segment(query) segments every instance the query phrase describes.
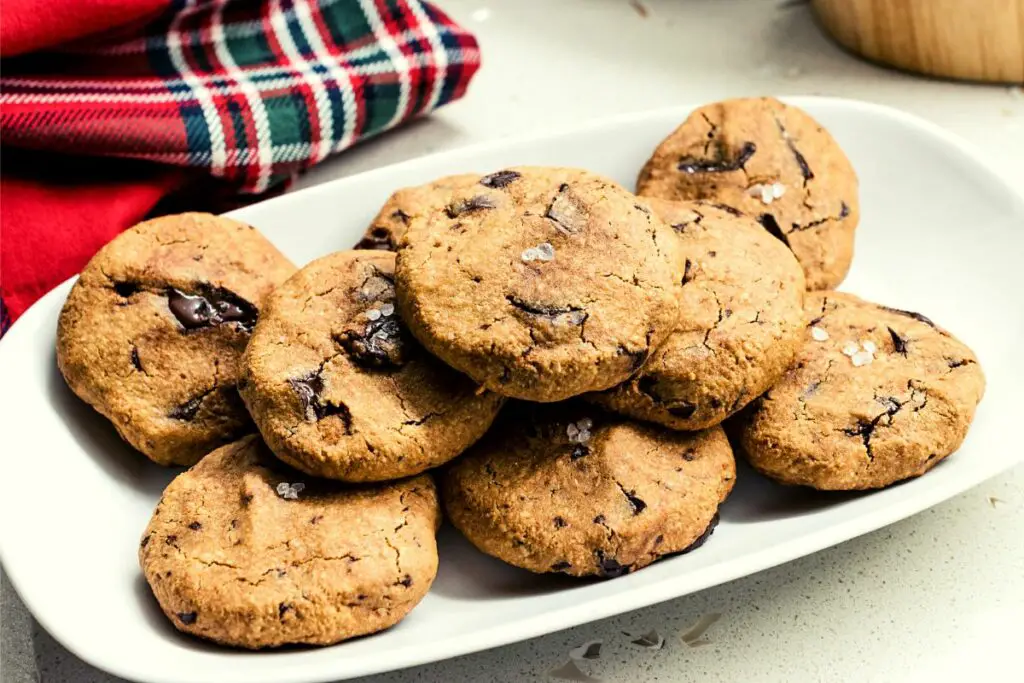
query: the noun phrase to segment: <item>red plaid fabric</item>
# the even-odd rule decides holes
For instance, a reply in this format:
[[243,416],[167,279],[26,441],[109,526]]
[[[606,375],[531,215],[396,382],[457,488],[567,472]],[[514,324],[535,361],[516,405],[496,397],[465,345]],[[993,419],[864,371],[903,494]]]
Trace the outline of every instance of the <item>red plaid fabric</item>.
[[[4,147],[131,159],[201,169],[244,193],[259,194],[334,153],[462,96],[481,61],[476,40],[429,3],[411,0],[123,0],[128,23],[89,38],[4,61],[0,89],[0,133]],[[78,270],[95,250],[95,239],[53,274],[18,259],[45,259],[46,254],[26,253],[22,232],[41,227],[15,224],[22,211],[3,211],[4,246],[0,267],[0,322],[15,317],[34,299],[75,271],[65,272],[70,261]],[[4,0],[4,51],[19,51],[40,42],[47,10],[74,3],[75,22],[82,23],[83,6],[101,7],[106,17],[117,0]],[[77,37],[76,26],[63,25],[59,12],[51,12],[58,24],[49,26],[54,35]],[[19,203],[12,193],[17,184],[5,182],[4,203]],[[23,281],[27,264],[31,282]],[[38,233],[28,242],[38,245]]]

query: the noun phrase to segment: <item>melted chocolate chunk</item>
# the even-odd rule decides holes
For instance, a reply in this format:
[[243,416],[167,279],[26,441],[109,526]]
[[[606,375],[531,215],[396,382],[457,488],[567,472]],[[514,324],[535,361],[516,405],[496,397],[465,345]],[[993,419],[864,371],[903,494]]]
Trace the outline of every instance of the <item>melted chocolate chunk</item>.
[[375,226],[356,244],[355,249],[380,250],[387,251],[394,250],[395,246],[393,242],[391,233],[388,229],[380,226]]
[[346,405],[333,405],[323,401],[321,394],[324,388],[323,381],[318,371],[304,377],[288,380],[292,387],[298,394],[306,421],[315,422],[331,416],[338,416],[343,422],[347,433],[351,430],[351,414]]
[[226,289],[214,287],[203,287],[199,293],[189,294],[172,287],[167,290],[168,306],[172,313],[185,330],[190,331],[211,327],[227,323],[234,323],[243,331],[250,333],[256,322],[259,311],[252,304]]
[[745,142],[740,148],[736,157],[730,160],[725,157],[724,149],[721,145],[717,146],[717,154],[715,159],[700,159],[692,157],[685,157],[680,160],[677,167],[679,171],[690,174],[695,173],[710,173],[735,171],[741,169],[745,164],[756,152],[756,144],[752,142]]
[[781,228],[774,216],[771,214],[766,213],[759,216],[757,220],[771,235],[782,242],[788,247],[789,243],[788,238]]
[[372,320],[363,325],[351,327],[340,334],[335,340],[347,351],[354,361],[363,366],[374,368],[401,367],[407,360],[411,345],[406,332],[400,321],[395,317],[390,316]]
[[879,306],[884,310],[893,313],[911,318],[935,328],[937,327],[934,322],[925,316],[915,312],[883,306]]
[[197,612],[194,611],[190,612],[185,612],[177,613],[177,617],[181,623],[187,625],[191,625],[195,623],[197,619]]
[[568,569],[572,567],[571,563],[567,561],[561,561],[556,563],[551,566],[551,571],[559,572]]
[[521,173],[511,170],[502,170],[482,177],[479,182],[480,184],[493,189],[502,189],[521,177]]
[[888,326],[888,330],[893,343],[895,352],[903,355],[907,355],[907,340],[903,338],[892,328]]
[[167,417],[183,421],[189,421],[193,420],[207,394],[203,393],[192,398],[171,410]]
[[627,574],[630,570],[630,566],[620,564],[616,559],[606,557],[603,551],[599,549],[595,551],[595,553],[599,574],[604,578],[615,578]]
[[476,211],[495,208],[495,205],[490,198],[482,195],[478,195],[466,200],[459,201],[446,207],[446,213],[449,218],[456,218],[464,214]]
[[558,194],[554,197],[544,216],[553,221],[557,230],[567,234],[576,234],[586,229],[589,221],[588,213],[584,204],[572,191],[568,184],[563,183],[559,188]]

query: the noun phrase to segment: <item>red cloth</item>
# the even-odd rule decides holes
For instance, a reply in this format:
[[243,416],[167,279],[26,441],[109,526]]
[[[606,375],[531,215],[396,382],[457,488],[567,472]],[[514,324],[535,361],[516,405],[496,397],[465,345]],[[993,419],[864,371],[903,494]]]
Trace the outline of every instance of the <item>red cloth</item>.
[[[425,0],[3,0],[3,20],[0,24],[0,130],[4,161],[0,177],[0,334],[40,296],[78,271],[105,242],[148,215],[175,210],[224,207],[226,202],[278,190],[290,176],[360,141],[462,96],[480,63],[476,40]],[[168,195],[187,187],[195,192],[187,203],[169,204]]]

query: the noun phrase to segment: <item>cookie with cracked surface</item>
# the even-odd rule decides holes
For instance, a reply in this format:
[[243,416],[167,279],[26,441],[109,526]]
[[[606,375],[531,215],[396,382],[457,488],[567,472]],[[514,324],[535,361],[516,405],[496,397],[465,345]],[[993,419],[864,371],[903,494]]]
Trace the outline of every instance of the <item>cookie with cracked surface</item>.
[[683,283],[683,302],[676,330],[650,357],[638,373],[622,384],[607,391],[588,395],[588,400],[631,417],[656,422],[675,429],[692,430],[715,426],[768,389],[790,366],[805,337],[803,300],[805,288],[802,269],[792,254],[751,219],[704,203],[674,202],[650,198],[645,201],[675,230],[686,256]]
[[473,382],[429,355],[412,339],[394,309],[394,253],[361,250],[335,253],[310,263],[271,294],[244,356],[241,395],[268,445],[284,461],[309,474],[353,482],[380,481],[416,474],[454,458],[485,433],[505,399],[491,391],[480,392]]
[[508,407],[493,430],[445,473],[441,482],[442,498],[449,519],[478,549],[508,563],[537,573],[560,572],[575,576],[615,577],[645,566],[666,555],[682,552],[701,544],[716,524],[718,507],[734,486],[735,465],[730,445],[720,427],[693,433],[674,432],[655,425],[636,423],[577,401],[559,405],[514,404]]
[[972,350],[920,314],[888,308],[839,292],[809,293],[806,308],[810,321],[797,363],[774,387],[742,414],[736,426],[739,440],[754,468],[781,482],[829,490],[876,489],[924,473],[959,447],[965,436],[985,387],[984,375]]
[[93,257],[76,281],[61,312],[57,332],[57,362],[68,386],[82,399],[110,420],[126,441],[154,461],[166,465],[190,465],[215,448],[253,430],[252,423],[237,395],[238,363],[267,293],[294,272],[294,266],[268,241],[252,227],[230,219],[206,214],[190,213],[145,221],[116,237]]
[[433,208],[446,205],[448,198],[455,189],[472,186],[480,180],[479,174],[461,174],[441,178],[426,184],[402,188],[392,194],[372,221],[361,240],[356,244],[355,249],[385,250],[394,251],[412,221],[420,219]]
[[501,170],[479,179],[477,185],[454,192],[447,206],[410,226],[398,249],[396,283],[399,308],[411,331],[429,351],[493,391],[516,398],[548,402],[619,384],[635,372],[671,331],[676,319],[681,293],[682,263],[672,231],[633,195],[606,178],[578,169],[524,167]]
[[143,536],[139,553],[140,566],[162,610],[177,629],[219,643],[253,649],[293,644],[325,645],[386,629],[404,618],[426,594],[437,572],[438,560],[435,535],[441,519],[436,488],[428,476],[368,487],[343,487],[337,483],[307,478],[276,460],[258,437],[252,435],[216,450],[168,485]]
[[859,219],[858,181],[852,165],[831,135],[804,111],[770,98],[745,98],[712,103],[696,110],[660,144],[637,178],[637,194],[675,200],[707,200],[722,203],[756,217],[765,229],[791,249],[804,268],[808,289],[833,289],[844,279],[853,258],[855,228]]

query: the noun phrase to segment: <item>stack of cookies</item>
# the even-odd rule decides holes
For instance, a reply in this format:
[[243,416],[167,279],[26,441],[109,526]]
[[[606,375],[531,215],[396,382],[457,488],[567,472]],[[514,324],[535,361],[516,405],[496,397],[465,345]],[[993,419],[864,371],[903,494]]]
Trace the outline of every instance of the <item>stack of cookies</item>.
[[961,444],[985,385],[973,352],[927,318],[833,291],[850,267],[858,215],[857,180],[850,163],[830,135],[802,111],[770,99],[724,101],[697,110],[657,148],[640,175],[637,196],[606,178],[580,169],[520,167],[449,177],[392,194],[358,246],[296,268],[252,228],[227,219],[191,213],[143,223],[115,239],[93,259],[68,297],[58,330],[58,362],[71,388],[113,423],[125,440],[158,464],[193,465],[167,488],[142,539],[141,569],[165,613],[178,629],[229,645],[260,649],[290,643],[327,644],[384,629],[402,619],[427,593],[439,566],[435,536],[443,515],[481,551],[529,571],[610,578],[698,546],[710,536],[735,479],[734,445],[759,472],[779,481],[829,490],[878,488],[922,474]]

